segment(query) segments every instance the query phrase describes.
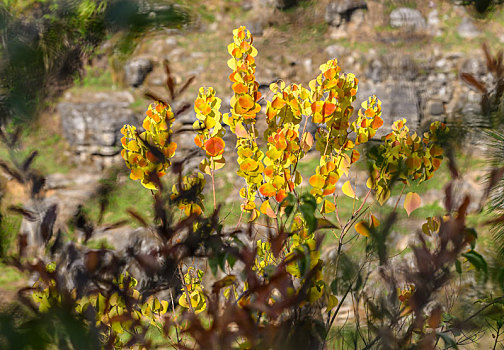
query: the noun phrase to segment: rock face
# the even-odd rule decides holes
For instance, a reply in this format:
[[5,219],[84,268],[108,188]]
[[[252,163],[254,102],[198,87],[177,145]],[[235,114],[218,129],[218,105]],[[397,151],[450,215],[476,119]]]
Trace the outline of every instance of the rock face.
[[408,8],[402,7],[404,8],[398,8],[394,10],[390,14],[390,25],[393,27],[399,27],[415,29],[415,30],[422,29],[426,27],[426,22],[421,13],[417,9]]
[[134,114],[127,102],[107,101],[99,102],[85,102],[81,103],[65,102],[58,104],[57,109],[61,117],[62,130],[65,137],[83,159],[85,159],[92,155],[95,155],[108,157],[116,155],[120,150],[119,145],[121,136],[120,130],[124,124],[136,124],[136,119]]
[[350,22],[353,14],[358,10],[367,9],[367,5],[366,1],[362,0],[340,0],[338,1],[333,1],[327,5],[326,10],[324,17],[326,22],[331,26],[339,27],[341,25],[346,22]]
[[146,58],[136,58],[127,62],[124,67],[125,78],[126,82],[129,86],[136,87],[141,86],[147,76],[147,74],[151,72],[153,68],[153,64],[151,60]]

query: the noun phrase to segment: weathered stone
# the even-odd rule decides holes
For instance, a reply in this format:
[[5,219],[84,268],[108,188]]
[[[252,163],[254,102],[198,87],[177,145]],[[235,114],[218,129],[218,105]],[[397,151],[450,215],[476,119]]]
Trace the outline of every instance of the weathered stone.
[[70,144],[80,153],[92,154],[108,156],[116,154],[120,151],[119,144],[121,136],[120,130],[124,124],[136,124],[136,119],[134,114],[127,102],[105,102],[84,102],[80,103],[64,102],[58,104],[57,109],[61,117],[61,121],[63,134]]
[[298,2],[298,0],[260,0],[261,3],[267,6],[273,6],[279,9],[286,9],[291,7],[297,4]]
[[425,28],[426,24],[425,20],[422,15],[419,11],[415,9],[402,7],[403,8],[398,8],[393,10],[390,14],[390,25],[393,27],[412,28],[416,30]]
[[407,55],[402,55],[400,56],[396,56],[391,59],[391,64],[389,68],[390,73],[393,79],[396,80],[413,81],[417,78],[418,74],[418,66],[415,60],[411,56]]
[[384,68],[384,63],[378,58],[375,58],[371,59],[367,67],[365,74],[367,78],[375,82],[379,82],[383,80],[385,75]]
[[247,22],[245,25],[249,31],[250,31],[253,36],[262,36],[264,31],[264,27],[262,21],[263,20],[258,19]]
[[348,50],[344,47],[340,45],[336,44],[332,44],[334,45],[327,46],[324,50],[327,54],[329,59],[337,58],[346,55],[346,54]]
[[133,87],[137,87],[141,85],[144,81],[148,73],[152,72],[153,65],[150,59],[144,58],[136,58],[127,62],[124,67],[125,79],[127,84]]
[[437,116],[442,115],[445,113],[444,105],[441,101],[437,100],[433,100],[435,101],[430,101],[429,110],[429,114],[433,116]]
[[471,39],[476,37],[480,35],[480,33],[477,29],[469,17],[463,17],[462,21],[457,28],[457,32],[460,37],[467,39]]
[[361,9],[367,9],[367,5],[366,1],[362,0],[339,0],[331,2],[327,5],[324,17],[325,21],[331,26],[338,27],[345,22],[350,22],[351,19],[354,12]]
[[472,75],[477,78],[482,75],[486,74],[486,68],[482,60],[472,57],[473,58],[468,58],[463,61],[462,64],[460,68],[460,73],[467,73]]

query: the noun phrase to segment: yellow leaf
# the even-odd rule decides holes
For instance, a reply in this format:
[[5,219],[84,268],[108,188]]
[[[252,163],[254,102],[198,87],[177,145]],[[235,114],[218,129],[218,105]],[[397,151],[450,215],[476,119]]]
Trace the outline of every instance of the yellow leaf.
[[319,174],[314,174],[314,175],[310,177],[309,182],[312,187],[319,188],[319,189],[323,187],[325,183],[325,179]]
[[404,202],[404,207],[408,215],[408,216],[415,210],[421,206],[421,198],[417,193],[413,192],[409,192],[406,196]]
[[333,295],[329,295],[327,306],[327,311],[331,310],[338,305],[338,299]]
[[390,196],[390,190],[382,187],[379,187],[377,192],[376,195],[378,201],[380,205],[382,205],[387,201]]
[[366,223],[362,221],[356,224],[355,227],[356,232],[366,237],[369,237],[370,232],[368,227]]
[[335,211],[335,205],[331,202],[325,199],[322,205],[321,212],[324,213],[330,213],[334,211]]
[[357,199],[357,197],[350,183],[350,181],[346,181],[343,185],[342,189],[343,193],[351,198],[353,198]]

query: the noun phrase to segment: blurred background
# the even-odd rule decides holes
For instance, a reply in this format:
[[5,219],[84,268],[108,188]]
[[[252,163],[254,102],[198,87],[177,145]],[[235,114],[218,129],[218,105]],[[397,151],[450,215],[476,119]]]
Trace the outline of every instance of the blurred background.
[[[359,79],[358,102],[375,93],[382,102],[385,131],[397,118],[406,118],[411,129],[420,131],[436,119],[461,127],[462,149],[457,155],[461,167],[460,196],[467,192],[473,198],[470,210],[475,213],[480,210],[487,145],[471,130],[496,127],[491,118],[482,118],[482,88],[461,78],[465,73],[491,89],[496,76],[488,69],[482,46],[484,42],[493,54],[504,46],[504,14],[501,1],[413,0],[214,0],[199,1],[97,0],[67,1],[2,0],[0,8],[0,118],[4,143],[0,148],[3,169],[34,154],[32,167],[43,177],[44,196],[35,198],[9,171],[0,171],[0,187],[3,209],[15,206],[35,211],[57,204],[58,214],[55,225],[73,240],[82,241],[82,226],[74,219],[81,214],[96,222],[92,238],[85,243],[89,247],[104,246],[122,250],[130,243],[135,222],[114,229],[104,228],[107,223],[129,218],[126,209],[132,206],[146,217],[151,217],[152,201],[140,184],[131,180],[120,156],[120,128],[126,123],[140,125],[147,107],[156,97],[168,101],[178,113],[175,128],[179,130],[190,128],[194,120],[193,103],[200,86],[212,86],[223,101],[222,113],[229,111],[232,92],[230,88],[227,45],[232,41],[232,30],[244,24],[252,33],[258,50],[256,79],[267,96],[269,84],[278,80],[306,84],[319,73],[318,66],[337,57],[343,72],[355,74]],[[444,165],[435,179],[417,190],[422,194],[423,206],[406,222],[406,214],[401,214],[393,239],[398,250],[407,247],[409,230],[423,222],[425,217],[442,212],[443,186],[450,170]],[[228,166],[217,175],[216,186],[224,205],[224,215],[236,222],[240,214],[238,189],[243,185],[235,173],[235,163],[228,160]],[[38,226],[11,211],[2,220],[2,256],[15,250],[18,231],[34,238]],[[2,303],[14,299],[17,288],[25,286],[30,278],[9,267],[0,264],[0,299]],[[198,164],[191,132],[176,133],[177,159],[194,158],[185,163],[186,172]],[[319,160],[314,153],[300,169],[306,182]],[[232,160],[234,139],[227,137],[227,151]],[[366,192],[365,181],[358,181],[357,195]],[[366,180],[366,168],[364,164],[355,177]],[[476,226],[486,218],[475,216],[471,219]],[[352,210],[350,201],[339,215]],[[28,241],[36,249],[36,241]]]

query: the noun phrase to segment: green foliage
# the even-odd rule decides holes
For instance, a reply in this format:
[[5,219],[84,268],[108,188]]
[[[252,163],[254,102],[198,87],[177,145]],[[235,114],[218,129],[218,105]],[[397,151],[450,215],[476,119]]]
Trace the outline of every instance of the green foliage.
[[[74,1],[53,0],[45,1],[15,1],[5,0],[0,5],[0,33],[4,39],[0,54],[3,63],[0,72],[2,76],[0,87],[5,93],[0,103],[2,122],[9,120],[26,121],[34,116],[44,101],[52,98],[71,84],[83,67],[83,63],[109,35],[117,33],[115,46],[117,53],[123,55],[131,51],[135,44],[135,39],[148,29],[180,24],[187,20],[187,16],[171,7],[154,11],[155,16],[147,16],[142,10],[140,2],[133,0],[96,0]],[[148,1],[145,6],[150,7]]]

